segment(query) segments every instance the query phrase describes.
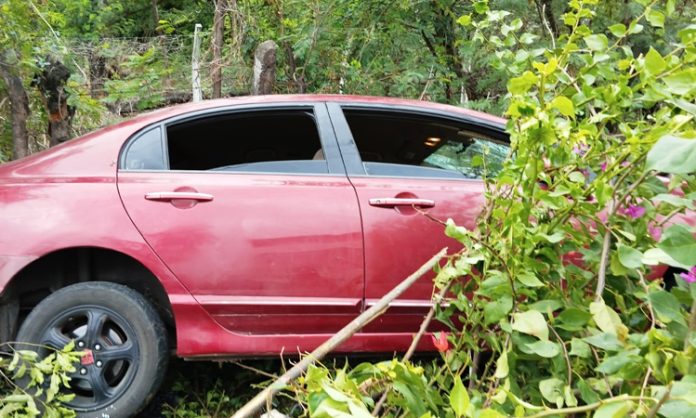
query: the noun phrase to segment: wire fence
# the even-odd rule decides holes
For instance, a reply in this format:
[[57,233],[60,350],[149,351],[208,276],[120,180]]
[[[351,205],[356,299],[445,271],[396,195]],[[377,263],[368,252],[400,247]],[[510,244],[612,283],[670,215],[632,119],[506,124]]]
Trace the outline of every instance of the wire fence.
[[[104,100],[112,109],[115,105],[122,111],[132,111],[170,102],[177,103],[189,98],[191,93],[191,65],[193,42],[193,35],[183,36],[172,36],[142,37],[132,38],[103,38],[95,41],[75,39],[65,41],[66,56],[76,69],[73,79],[88,91],[92,97]],[[214,61],[210,34],[203,32],[201,36],[200,73],[201,83],[204,97],[210,97],[212,90],[212,72],[214,67],[219,66],[222,72],[222,95],[236,95],[248,92],[251,75],[251,62],[246,62],[237,54],[230,53],[228,45],[223,47],[222,57],[218,62]]]

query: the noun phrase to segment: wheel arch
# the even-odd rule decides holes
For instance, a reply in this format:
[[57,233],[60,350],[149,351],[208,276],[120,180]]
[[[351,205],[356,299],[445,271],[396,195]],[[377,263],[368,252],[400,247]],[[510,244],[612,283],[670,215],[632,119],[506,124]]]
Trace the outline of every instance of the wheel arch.
[[0,342],[12,340],[23,321],[34,306],[50,294],[73,283],[101,281],[121,284],[129,287],[143,295],[155,308],[167,328],[171,343],[176,343],[176,330],[173,311],[168,295],[161,281],[142,262],[130,255],[116,250],[93,246],[83,246],[65,248],[52,251],[34,260],[25,266],[12,277],[0,297]]

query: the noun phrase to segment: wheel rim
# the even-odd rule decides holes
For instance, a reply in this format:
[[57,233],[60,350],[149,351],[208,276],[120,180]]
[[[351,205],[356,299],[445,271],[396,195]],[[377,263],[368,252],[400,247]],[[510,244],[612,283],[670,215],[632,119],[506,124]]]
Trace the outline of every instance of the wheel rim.
[[71,375],[70,390],[76,396],[65,404],[77,411],[95,410],[113,403],[128,389],[136,373],[139,354],[139,347],[135,332],[128,322],[122,316],[110,309],[98,306],[80,306],[60,314],[43,330],[41,344],[60,350],[73,339],[76,350],[85,352],[76,371]]

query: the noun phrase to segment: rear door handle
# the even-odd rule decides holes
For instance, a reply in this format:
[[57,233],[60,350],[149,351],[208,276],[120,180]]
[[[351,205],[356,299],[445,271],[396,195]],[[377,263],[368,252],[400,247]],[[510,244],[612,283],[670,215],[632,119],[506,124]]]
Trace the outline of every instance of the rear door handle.
[[435,201],[430,199],[410,198],[372,198],[368,200],[371,206],[380,207],[393,208],[399,206],[413,206],[426,208],[435,207]]
[[192,200],[202,202],[212,201],[215,197],[213,195],[205,193],[193,192],[186,192],[168,191],[166,192],[151,192],[145,194],[145,199],[149,200],[158,201],[186,200]]

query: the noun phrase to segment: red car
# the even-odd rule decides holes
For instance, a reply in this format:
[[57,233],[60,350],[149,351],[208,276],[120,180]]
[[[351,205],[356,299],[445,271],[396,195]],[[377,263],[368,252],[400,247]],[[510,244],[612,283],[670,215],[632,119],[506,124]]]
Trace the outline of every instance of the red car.
[[[0,166],[0,341],[23,341],[59,347],[74,339],[78,348],[87,352],[71,383],[77,397],[68,404],[84,417],[132,416],[155,392],[166,369],[170,348],[180,357],[192,359],[269,355],[312,350],[359,314],[444,246],[453,246],[438,224],[419,214],[418,208],[439,219],[453,218],[458,224],[472,228],[483,202],[481,171],[471,160],[488,148],[487,167],[493,174],[507,154],[505,120],[482,113],[431,103],[383,98],[340,96],[267,96],[203,102],[159,110],[98,131],[43,152]],[[392,352],[406,349],[430,304],[433,276],[425,277],[390,306],[389,311],[341,346],[343,352]],[[420,349],[432,349],[431,342],[424,338]]]

